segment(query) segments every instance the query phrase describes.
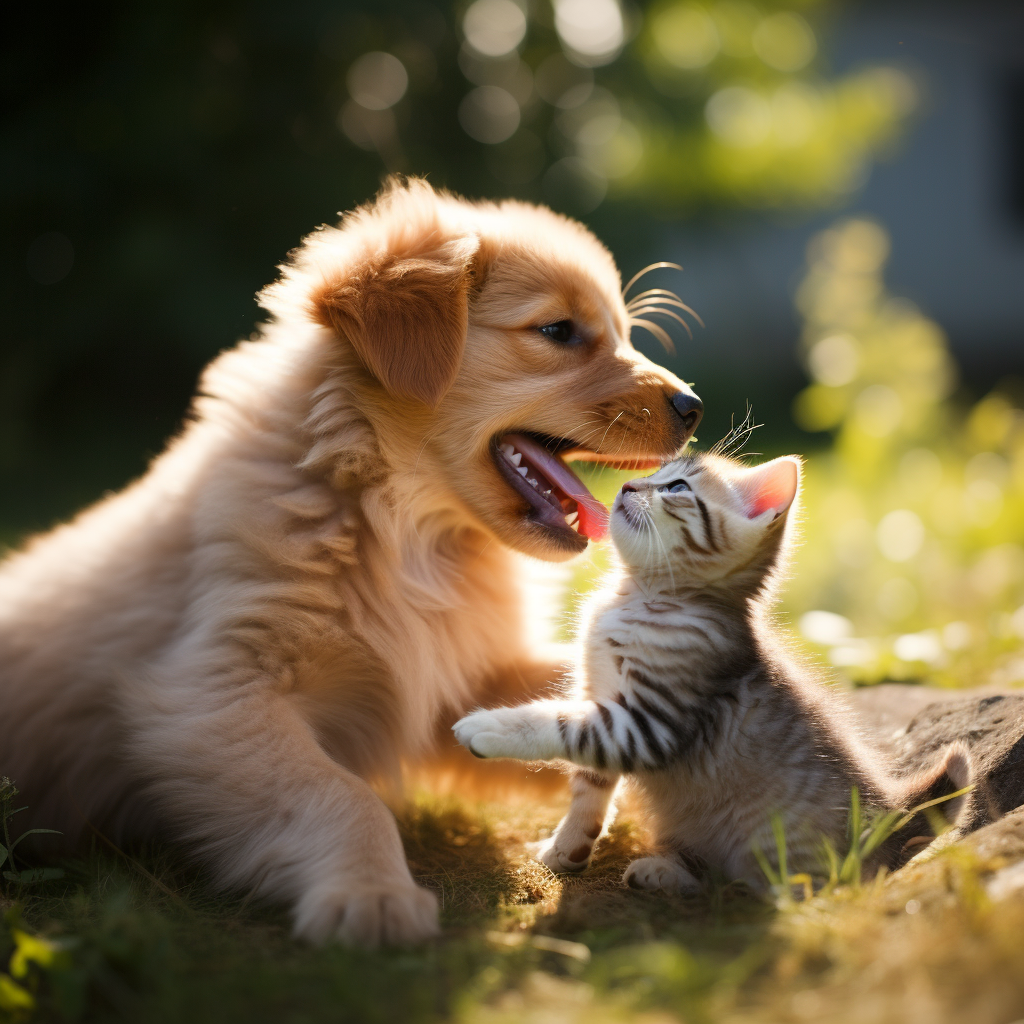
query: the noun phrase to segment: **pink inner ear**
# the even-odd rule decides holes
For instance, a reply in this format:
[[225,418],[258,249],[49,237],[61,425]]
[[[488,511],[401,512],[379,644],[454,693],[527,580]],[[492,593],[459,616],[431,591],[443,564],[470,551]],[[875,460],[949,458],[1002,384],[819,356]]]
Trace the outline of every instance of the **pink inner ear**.
[[780,458],[749,471],[737,481],[739,489],[744,499],[747,517],[753,519],[771,510],[781,513],[790,507],[796,495],[799,479],[798,463],[792,458]]

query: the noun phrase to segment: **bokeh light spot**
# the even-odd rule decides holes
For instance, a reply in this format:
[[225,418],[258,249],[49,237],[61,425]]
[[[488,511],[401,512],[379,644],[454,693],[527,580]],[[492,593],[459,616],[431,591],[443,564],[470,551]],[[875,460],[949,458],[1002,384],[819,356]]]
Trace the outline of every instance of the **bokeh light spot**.
[[958,620],[946,624],[942,630],[942,643],[947,650],[956,652],[963,650],[970,646],[975,635],[969,623]]
[[692,70],[704,67],[712,61],[720,50],[720,39],[715,23],[704,9],[693,4],[684,3],[674,5],[661,11],[652,19],[651,29],[655,45],[663,58],[670,64],[681,69]]
[[458,118],[463,128],[470,137],[485,144],[497,144],[509,139],[516,131],[520,122],[520,108],[514,96],[506,90],[497,86],[485,85],[475,89],[465,96],[458,109]]
[[879,549],[886,558],[894,562],[902,562],[910,560],[920,551],[925,539],[925,528],[919,516],[910,509],[897,509],[884,516],[878,526],[876,536]]
[[805,83],[793,81],[779,87],[771,97],[771,106],[773,133],[779,144],[785,147],[798,147],[809,141],[821,125],[824,115],[822,98],[818,91]]
[[854,628],[852,622],[846,617],[832,612],[821,610],[813,610],[802,615],[799,621],[799,632],[806,639],[814,643],[825,645],[836,644],[853,636]]
[[755,146],[767,139],[772,127],[772,117],[770,105],[758,92],[744,86],[729,86],[714,93],[708,101],[705,110],[706,120],[713,133],[726,143],[737,148],[747,148]]
[[463,31],[467,41],[478,53],[491,57],[503,56],[517,47],[526,36],[527,22],[524,12],[513,0],[476,0],[467,10],[463,18]]
[[815,344],[808,355],[808,361],[811,374],[817,382],[830,387],[840,387],[854,380],[859,367],[859,355],[856,342],[851,336],[844,334],[837,334],[825,338]]
[[397,128],[394,115],[390,109],[378,110],[369,110],[352,100],[345,105],[338,118],[338,125],[353,144],[364,150],[382,152],[395,143],[397,138]]
[[887,385],[873,384],[861,391],[854,402],[854,414],[856,425],[863,432],[874,437],[883,438],[894,432],[903,418],[903,404],[897,392]]
[[352,99],[361,106],[369,110],[384,110],[390,108],[404,96],[408,86],[408,75],[404,66],[398,58],[389,53],[374,51],[363,55],[350,66],[347,76],[347,85]]
[[769,66],[783,72],[795,72],[804,68],[813,58],[817,49],[814,33],[806,21],[795,12],[781,11],[766,17],[759,22],[752,35],[752,44],[757,56]]
[[896,640],[893,647],[893,651],[896,657],[902,661],[909,662],[921,662],[934,665],[940,663],[946,658],[937,632],[933,630],[928,630],[923,632],[900,635]]
[[965,469],[965,478],[969,481],[986,480],[1001,486],[1007,483],[1010,475],[1010,465],[1004,457],[992,451],[986,451],[978,453],[968,460]]
[[1017,637],[1024,640],[1024,605],[1016,609],[1011,616],[1011,627]]
[[1009,589],[1018,587],[1024,579],[1024,547],[1014,542],[1007,542],[989,548],[981,553],[970,570],[970,582],[973,589],[989,601],[1001,598]]
[[753,32],[761,17],[761,13],[756,6],[743,0],[722,0],[711,9],[721,43],[722,52],[731,57],[746,58],[752,54],[752,38]]
[[997,520],[1002,510],[1003,502],[1003,491],[999,484],[992,480],[982,478],[969,481],[964,492],[967,517],[974,526],[988,527]]
[[584,66],[600,66],[611,62],[619,52],[624,42],[624,27],[621,10],[616,0],[555,0],[555,25],[559,36],[571,60]]
[[835,646],[829,651],[829,660],[835,667],[847,668],[871,664],[876,658],[876,652],[874,646],[870,641],[862,639],[851,639]]

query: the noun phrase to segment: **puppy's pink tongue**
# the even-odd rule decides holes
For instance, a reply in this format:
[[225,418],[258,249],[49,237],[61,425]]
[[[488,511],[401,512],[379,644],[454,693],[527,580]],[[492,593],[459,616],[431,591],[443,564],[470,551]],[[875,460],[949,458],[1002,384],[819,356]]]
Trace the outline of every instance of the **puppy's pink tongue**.
[[579,533],[594,541],[603,539],[607,535],[609,519],[607,508],[592,495],[580,479],[558,457],[553,455],[531,437],[521,434],[511,434],[501,439],[511,444],[553,484],[564,496],[575,500],[577,504]]

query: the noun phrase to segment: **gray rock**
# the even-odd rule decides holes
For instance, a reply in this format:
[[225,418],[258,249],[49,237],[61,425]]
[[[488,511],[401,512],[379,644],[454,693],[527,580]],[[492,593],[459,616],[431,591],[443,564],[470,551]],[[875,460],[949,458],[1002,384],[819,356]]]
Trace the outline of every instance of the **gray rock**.
[[896,756],[897,742],[904,734],[911,720],[929,705],[939,702],[962,700],[965,692],[918,685],[891,683],[867,686],[855,689],[849,693],[850,701],[856,711],[868,741],[889,756]]
[[1024,806],[1009,812],[1000,820],[983,827],[966,839],[963,845],[986,861],[1004,861],[1014,863],[1024,861]]

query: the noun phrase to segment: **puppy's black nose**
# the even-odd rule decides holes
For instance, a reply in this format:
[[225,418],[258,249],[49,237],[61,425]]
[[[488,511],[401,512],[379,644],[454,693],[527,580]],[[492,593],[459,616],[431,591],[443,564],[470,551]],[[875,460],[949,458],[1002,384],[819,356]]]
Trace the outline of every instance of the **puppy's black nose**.
[[679,391],[669,399],[671,404],[682,420],[688,432],[692,434],[701,420],[703,412],[703,402],[692,392]]

